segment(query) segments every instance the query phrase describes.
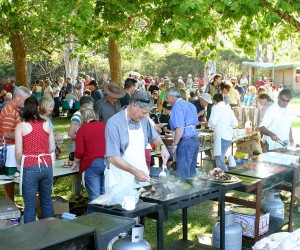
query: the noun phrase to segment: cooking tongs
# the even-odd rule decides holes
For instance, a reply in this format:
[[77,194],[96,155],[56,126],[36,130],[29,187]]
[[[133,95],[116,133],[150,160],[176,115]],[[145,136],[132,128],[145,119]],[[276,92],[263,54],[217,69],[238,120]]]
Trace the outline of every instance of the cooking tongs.
[[276,141],[284,147],[287,147],[289,143],[288,140],[285,140],[283,141],[279,139]]

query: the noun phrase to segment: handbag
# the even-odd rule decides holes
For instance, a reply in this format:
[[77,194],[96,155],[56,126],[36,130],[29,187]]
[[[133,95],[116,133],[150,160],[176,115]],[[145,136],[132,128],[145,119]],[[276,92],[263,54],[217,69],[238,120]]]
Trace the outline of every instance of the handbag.
[[0,150],[0,168],[3,168],[5,166],[6,162],[7,150],[7,146],[5,138],[3,136],[2,143],[2,148]]

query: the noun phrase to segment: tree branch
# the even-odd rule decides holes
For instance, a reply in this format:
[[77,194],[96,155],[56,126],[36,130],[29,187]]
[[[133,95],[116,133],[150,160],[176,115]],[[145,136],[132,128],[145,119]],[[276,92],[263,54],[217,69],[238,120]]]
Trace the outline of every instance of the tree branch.
[[278,9],[274,9],[274,11],[277,15],[279,17],[291,25],[299,32],[300,32],[300,22],[295,18],[289,14],[288,14],[285,12]]

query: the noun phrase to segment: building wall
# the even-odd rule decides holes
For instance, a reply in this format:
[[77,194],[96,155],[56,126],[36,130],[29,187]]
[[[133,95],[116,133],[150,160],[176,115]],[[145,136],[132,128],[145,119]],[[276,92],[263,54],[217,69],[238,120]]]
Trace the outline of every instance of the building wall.
[[274,82],[279,85],[279,84],[283,84],[284,86],[284,87],[292,89],[296,91],[300,91],[300,82],[296,82],[296,68],[288,68],[286,69],[276,69],[274,72]]

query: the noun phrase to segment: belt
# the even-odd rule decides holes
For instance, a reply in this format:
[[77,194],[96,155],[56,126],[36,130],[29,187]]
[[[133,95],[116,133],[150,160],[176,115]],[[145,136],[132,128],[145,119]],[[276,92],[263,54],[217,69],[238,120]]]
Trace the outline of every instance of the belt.
[[195,139],[199,139],[198,138],[197,136],[189,136],[187,137],[182,137],[181,140]]

